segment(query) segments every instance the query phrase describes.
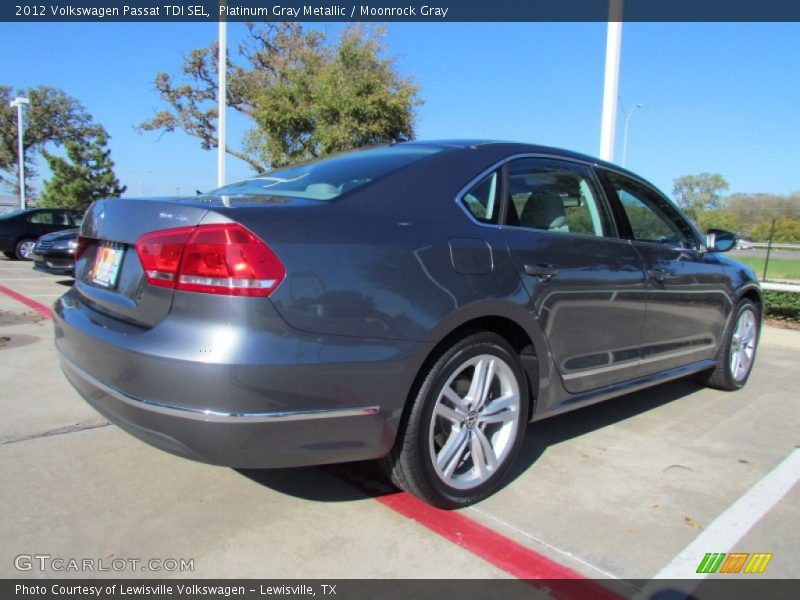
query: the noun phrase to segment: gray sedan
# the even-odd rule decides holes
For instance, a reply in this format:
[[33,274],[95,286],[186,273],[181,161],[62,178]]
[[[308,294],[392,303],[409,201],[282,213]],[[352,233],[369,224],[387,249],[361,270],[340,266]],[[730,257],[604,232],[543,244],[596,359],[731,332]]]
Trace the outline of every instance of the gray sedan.
[[190,199],[99,200],[87,211],[76,253],[75,286],[55,303],[56,344],[66,376],[89,403],[120,427],[155,446],[184,457],[231,467],[288,467],[379,458],[395,484],[438,506],[452,508],[481,500],[499,487],[519,450],[527,423],[689,374],[718,389],[737,390],[746,384],[754,360],[764,302],[753,271],[721,254],[734,246],[735,235],[720,230],[703,234],[650,183],[614,165],[568,151],[524,144],[472,141],[403,143],[347,153],[276,171]]

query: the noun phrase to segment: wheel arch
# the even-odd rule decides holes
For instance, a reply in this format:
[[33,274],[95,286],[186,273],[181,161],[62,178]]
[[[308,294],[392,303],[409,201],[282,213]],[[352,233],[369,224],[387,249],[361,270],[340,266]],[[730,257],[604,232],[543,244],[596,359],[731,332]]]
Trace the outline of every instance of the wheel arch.
[[404,430],[410,408],[428,370],[445,351],[459,340],[473,333],[484,331],[495,333],[506,339],[519,355],[528,380],[530,399],[528,421],[532,420],[536,410],[537,401],[544,386],[548,385],[552,371],[547,343],[536,321],[522,306],[502,304],[490,312],[471,309],[463,311],[456,319],[452,316],[438,325],[428,337],[436,342],[420,361],[413,383],[406,399],[400,424],[400,431]]

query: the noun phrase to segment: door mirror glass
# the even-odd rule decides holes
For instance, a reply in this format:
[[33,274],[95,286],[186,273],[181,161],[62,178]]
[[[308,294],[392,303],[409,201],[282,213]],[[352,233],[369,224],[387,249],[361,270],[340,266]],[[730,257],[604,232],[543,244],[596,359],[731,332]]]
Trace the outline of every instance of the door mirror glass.
[[714,252],[727,252],[735,247],[737,238],[736,234],[725,230],[717,229],[709,229],[707,232],[707,246],[709,251]]

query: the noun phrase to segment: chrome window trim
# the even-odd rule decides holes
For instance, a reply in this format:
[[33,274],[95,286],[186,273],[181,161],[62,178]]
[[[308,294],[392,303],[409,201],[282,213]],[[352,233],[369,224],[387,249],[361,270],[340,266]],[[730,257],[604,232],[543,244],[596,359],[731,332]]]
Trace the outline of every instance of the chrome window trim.
[[78,376],[105,393],[124,403],[139,409],[147,410],[164,415],[207,422],[226,423],[236,422],[241,423],[255,423],[278,422],[377,415],[380,407],[375,406],[333,409],[323,409],[296,411],[275,411],[251,413],[232,413],[183,407],[137,398],[123,393],[98,380],[76,364],[59,351],[62,366],[70,369]]

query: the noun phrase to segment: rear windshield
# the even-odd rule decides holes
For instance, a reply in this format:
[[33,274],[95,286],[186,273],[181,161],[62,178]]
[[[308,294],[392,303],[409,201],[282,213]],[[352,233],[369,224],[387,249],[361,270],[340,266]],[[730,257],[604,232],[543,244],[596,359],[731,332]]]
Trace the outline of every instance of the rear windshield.
[[210,195],[227,196],[257,195],[272,196],[283,196],[324,201],[330,201],[344,193],[358,188],[378,178],[409,165],[414,162],[442,151],[441,147],[397,145],[343,154],[309,163],[281,169],[250,179],[219,188],[209,193]]

